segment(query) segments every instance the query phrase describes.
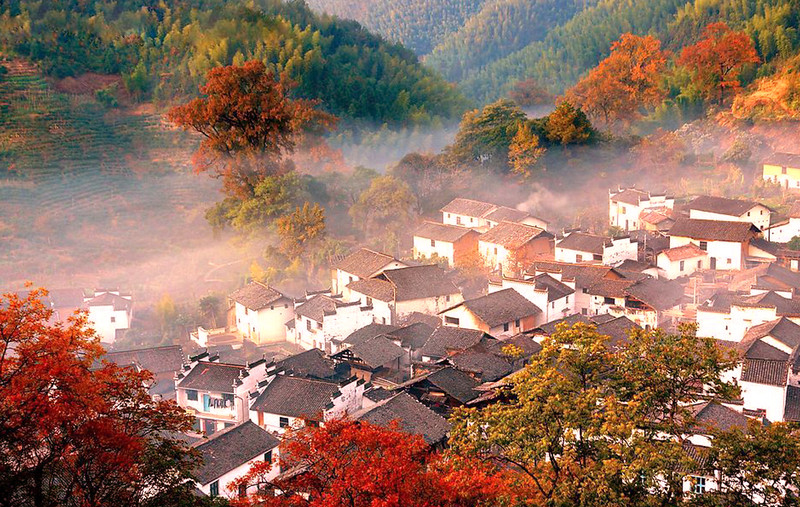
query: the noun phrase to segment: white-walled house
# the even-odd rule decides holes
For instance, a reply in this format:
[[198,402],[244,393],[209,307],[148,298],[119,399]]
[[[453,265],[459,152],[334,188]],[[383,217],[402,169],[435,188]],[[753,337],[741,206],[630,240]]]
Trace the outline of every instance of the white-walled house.
[[697,315],[698,335],[710,337],[729,342],[741,342],[747,332],[751,327],[773,321],[781,317],[785,317],[800,324],[800,300],[792,298],[790,293],[780,293],[773,291],[762,292],[753,294],[733,293],[726,291],[721,291],[697,308]]
[[251,465],[262,462],[272,462],[273,467],[265,478],[269,480],[280,474],[279,459],[279,439],[248,420],[237,425],[216,433],[193,444],[193,446],[203,458],[203,462],[194,474],[196,487],[207,496],[233,498],[255,492],[244,489],[231,490],[231,484],[249,472]]
[[536,317],[542,314],[542,310],[515,290],[508,288],[474,299],[465,301],[441,312],[443,325],[483,331],[493,336],[511,336],[535,328],[538,323]]
[[483,232],[503,222],[514,222],[547,230],[548,222],[523,211],[486,202],[462,198],[456,198],[441,209],[443,224],[471,228]]
[[424,265],[396,269],[384,272],[374,278],[358,280],[348,285],[348,289],[363,305],[372,306],[374,310],[375,322],[380,324],[397,325],[406,316],[416,312],[429,315],[436,315],[443,310],[463,301],[463,295],[444,270],[436,265]]
[[800,154],[775,152],[762,162],[762,176],[764,180],[780,184],[780,186],[786,190],[792,190],[796,191],[800,190]]
[[656,208],[673,209],[675,199],[664,194],[656,194],[633,188],[626,189],[618,188],[617,191],[609,190],[609,219],[611,227],[618,227],[626,231],[632,231],[644,228],[640,222],[640,216],[643,211]]
[[555,242],[555,258],[556,262],[577,263],[587,262],[608,265],[617,264],[625,260],[638,260],[638,244],[629,237],[612,238],[579,232],[570,232],[562,239]]
[[795,201],[790,210],[787,218],[773,223],[764,231],[765,238],[771,242],[782,243],[786,243],[796,236],[800,236],[800,201]]
[[308,423],[315,425],[319,425],[330,419],[340,418],[360,410],[363,405],[363,395],[366,385],[366,381],[353,377],[340,384],[333,381],[286,375],[278,372],[259,383],[257,391],[251,394],[249,418],[261,428],[274,433],[283,433],[288,428],[298,428]]
[[590,310],[592,301],[592,297],[589,292],[589,288],[603,280],[620,280],[625,278],[622,274],[610,267],[601,265],[548,262],[536,262],[531,266],[531,270],[525,273],[526,278],[543,274],[547,274],[575,289],[573,308],[575,312],[584,315],[594,314]]
[[694,244],[702,250],[707,252],[709,257],[709,269],[724,270],[740,270],[744,269],[750,242],[760,234],[756,226],[748,222],[679,218],[670,230],[670,249],[690,244]]
[[691,219],[733,221],[751,223],[762,231],[768,228],[770,224],[771,209],[757,202],[710,196],[699,196],[686,205]]
[[543,311],[536,319],[536,326],[566,317],[575,313],[575,297],[574,280],[563,283],[546,272],[533,276],[526,276],[522,278],[515,278],[503,277],[498,283],[490,281],[489,286],[489,293],[512,288]]
[[800,365],[797,360],[800,343],[800,326],[784,317],[776,320],[755,326],[749,329],[739,345],[739,349],[742,353],[742,362],[738,383],[741,387],[745,410],[762,411],[769,421],[785,421],[787,410],[790,414],[790,419],[795,417],[800,401],[795,392],[790,392],[790,388],[798,389],[800,378]]
[[658,327],[672,327],[680,314],[680,306],[684,301],[684,289],[680,284],[674,281],[648,277],[638,280],[623,279],[619,280],[603,279],[591,286],[588,290],[592,297],[589,313],[593,315],[599,315],[607,313],[615,317],[625,316],[638,325],[646,329],[652,329]]
[[88,309],[88,318],[92,327],[97,333],[102,343],[107,344],[114,344],[120,334],[129,328],[133,315],[133,303],[131,295],[117,290],[96,289],[91,297],[84,297],[83,306]]
[[692,243],[662,251],[657,255],[656,262],[658,268],[662,270],[664,276],[669,280],[691,275],[697,271],[708,269],[709,265],[708,257],[708,253]]
[[218,357],[210,357],[208,351],[189,358],[189,362],[175,375],[176,403],[195,417],[195,431],[210,435],[217,431],[236,425],[248,419],[248,395],[255,390],[258,382],[264,379],[270,370],[275,368],[264,359],[242,366],[218,362]]
[[335,295],[342,295],[345,301],[351,301],[350,295],[345,287],[356,280],[374,277],[386,270],[402,267],[406,267],[406,264],[387,254],[381,253],[365,248],[360,248],[352,253],[340,259],[333,264],[331,286],[331,293]]
[[292,341],[306,350],[317,348],[328,354],[334,353],[333,342],[344,338],[354,331],[373,322],[375,317],[374,310],[370,303],[363,304],[358,300],[344,302],[340,297],[323,294],[317,294],[295,306],[294,334]]
[[545,230],[536,227],[508,222],[502,222],[479,237],[478,249],[485,266],[492,270],[496,270],[508,275],[513,276],[528,264],[538,260],[553,260],[554,236]]
[[412,254],[415,259],[427,260],[436,257],[447,262],[447,267],[454,267],[476,262],[478,250],[478,238],[480,234],[474,230],[457,226],[425,221],[415,232],[413,238],[413,250]]
[[294,318],[294,301],[273,288],[267,285],[254,281],[230,294],[229,299],[234,309],[236,327],[240,335],[258,345],[286,341],[286,330],[285,323]]

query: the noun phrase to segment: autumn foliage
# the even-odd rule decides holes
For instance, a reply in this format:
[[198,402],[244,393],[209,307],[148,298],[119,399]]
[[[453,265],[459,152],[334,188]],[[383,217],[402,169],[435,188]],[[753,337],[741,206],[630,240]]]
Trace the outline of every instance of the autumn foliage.
[[[249,495],[232,500],[233,507],[336,507],[345,505],[355,507],[427,507],[444,506],[448,507],[494,505],[506,492],[504,479],[493,468],[462,460],[444,460],[441,455],[433,452],[421,437],[400,432],[395,424],[388,428],[352,421],[339,420],[327,422],[325,428],[308,428],[288,433],[281,448],[280,468],[281,476],[270,480],[270,463],[256,464],[248,474],[231,486],[232,492],[245,488]],[[275,490],[283,493],[274,496]]]
[[266,176],[284,173],[293,167],[286,157],[292,153],[304,134],[321,132],[334,124],[335,118],[316,109],[318,102],[290,97],[293,84],[278,79],[261,61],[250,61],[241,66],[234,65],[214,68],[208,74],[207,83],[199,89],[204,96],[170,109],[168,119],[181,128],[198,132],[204,137],[192,161],[197,172],[212,171],[223,179],[226,192],[238,198],[250,197],[257,183]]
[[695,87],[709,100],[716,100],[720,105],[724,105],[726,90],[737,91],[740,87],[739,75],[746,64],[753,64],[761,62],[752,40],[746,33],[733,31],[723,21],[707,25],[702,39],[694,45],[684,48],[679,60],[680,64],[692,70],[693,76],[692,81]]
[[661,49],[661,42],[651,36],[639,37],[626,32],[612,45],[610,55],[602,61],[584,78],[567,92],[567,100],[578,106],[594,121],[599,121],[608,126],[621,122],[628,123],[640,117],[642,109],[653,107],[659,104],[666,95],[662,82],[667,56]]
[[53,313],[40,299],[46,296],[45,290],[34,290],[25,298],[10,293],[0,297],[0,489],[0,505],[27,506],[124,506],[169,505],[174,495],[189,494],[190,489],[186,482],[192,461],[179,442],[168,437],[166,433],[188,430],[192,425],[186,414],[172,402],[152,400],[144,386],[152,380],[150,373],[98,362],[104,352],[83,314],[72,317],[64,324],[50,323]]

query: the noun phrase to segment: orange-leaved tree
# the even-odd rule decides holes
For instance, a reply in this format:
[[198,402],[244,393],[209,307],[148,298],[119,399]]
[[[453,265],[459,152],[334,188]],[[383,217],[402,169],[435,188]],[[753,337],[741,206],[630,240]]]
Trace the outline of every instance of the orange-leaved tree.
[[52,323],[53,311],[41,301],[48,293],[43,290],[34,290],[24,297],[11,293],[0,296],[0,491],[0,506],[141,506],[174,505],[180,498],[191,499],[192,484],[189,477],[195,459],[172,434],[191,428],[191,418],[173,402],[155,401],[149,396],[146,386],[153,379],[149,373],[102,362],[100,358],[104,352],[83,314],[77,314],[64,323]]
[[223,179],[226,192],[235,197],[245,199],[252,196],[253,189],[262,178],[291,170],[292,164],[286,157],[292,153],[304,134],[321,132],[335,123],[335,118],[317,109],[318,101],[298,99],[290,96],[295,84],[278,78],[260,61],[254,60],[239,66],[233,65],[214,68],[208,74],[206,84],[199,89],[203,96],[171,109],[167,118],[181,128],[198,132],[203,138],[193,160],[196,171],[212,171]]
[[334,420],[321,427],[310,427],[290,432],[285,436],[281,449],[280,474],[276,479],[269,463],[258,463],[251,468],[250,472],[230,486],[232,492],[247,491],[248,495],[238,497],[231,502],[234,507],[329,507],[345,505],[355,507],[417,507],[494,505],[509,493],[503,476],[490,466],[462,459],[444,459],[430,448],[421,437],[401,432],[395,423],[388,428],[357,421]]
[[745,32],[736,32],[723,22],[717,22],[707,26],[704,31],[703,38],[695,44],[684,48],[678,63],[692,71],[692,81],[695,87],[710,101],[716,97],[720,106],[724,104],[726,89],[736,90],[740,88],[739,76],[745,65],[759,63],[760,59],[756,50],[752,39]]
[[626,32],[612,45],[610,55],[602,61],[585,77],[566,93],[567,100],[581,108],[594,121],[600,121],[608,127],[620,122],[627,123],[638,118],[643,108],[655,107],[663,100],[665,93],[663,78],[667,57],[658,40],[651,36],[636,36]]

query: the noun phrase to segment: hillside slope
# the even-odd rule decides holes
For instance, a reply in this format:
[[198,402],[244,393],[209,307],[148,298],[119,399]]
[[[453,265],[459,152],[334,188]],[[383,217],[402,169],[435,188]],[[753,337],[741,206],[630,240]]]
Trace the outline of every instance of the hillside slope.
[[448,39],[450,34],[460,29],[469,18],[479,11],[485,0],[307,0],[308,5],[317,12],[323,12],[346,19],[356,20],[370,30],[411,49],[420,55],[428,54],[438,44]]
[[436,74],[420,64],[413,52],[370,33],[355,22],[315,15],[302,0],[281,1],[277,0],[122,0],[115,2],[76,2],[69,0],[9,0],[1,3],[6,14],[0,18],[0,50],[27,58],[38,63],[49,76],[61,77],[93,72],[104,74],[121,74],[126,90],[137,99],[170,102],[194,95],[209,69],[259,58],[277,73],[284,73],[298,84],[297,92],[306,98],[319,99],[326,110],[347,119],[394,124],[417,124],[458,116],[465,104],[458,92]]

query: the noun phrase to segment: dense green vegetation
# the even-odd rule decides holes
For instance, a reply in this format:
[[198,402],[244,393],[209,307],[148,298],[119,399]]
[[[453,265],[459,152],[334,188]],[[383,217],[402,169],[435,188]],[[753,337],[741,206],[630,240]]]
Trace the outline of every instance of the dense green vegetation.
[[0,49],[37,61],[46,73],[55,77],[78,75],[85,72],[122,75],[126,90],[133,98],[172,101],[176,98],[195,95],[207,72],[214,67],[256,59],[264,61],[270,69],[286,75],[298,83],[297,93],[306,98],[319,99],[327,111],[346,118],[402,124],[419,124],[457,115],[464,107],[464,101],[454,89],[434,73],[422,66],[412,52],[373,35],[354,22],[314,14],[302,1],[256,0],[124,0],[112,2],[10,0],[0,3]]
[[724,21],[737,30],[745,30],[754,40],[760,56],[768,65],[762,67],[762,73],[770,72],[772,61],[796,53],[800,44],[798,25],[800,21],[800,3],[784,0],[671,0],[604,0],[597,5],[579,13],[563,25],[553,29],[543,40],[535,42],[505,58],[495,61],[462,83],[463,90],[471,97],[483,101],[490,100],[508,91],[514,82],[530,77],[557,94],[573,84],[588,70],[609,54],[610,45],[623,33],[628,32],[640,35],[651,34],[660,39],[668,49],[678,49],[696,41],[705,27],[715,21]]
[[425,62],[442,73],[447,79],[458,82],[485,66],[545,37],[551,29],[569,20],[586,5],[595,4],[596,0],[587,1],[583,0],[491,0],[483,4],[481,11],[468,20],[460,29],[434,48],[430,55],[425,58]]
[[398,42],[412,49],[421,55],[428,54],[436,45],[449,39],[450,34],[461,28],[470,17],[479,11],[487,0],[365,0],[361,1],[347,0],[306,0],[313,9],[343,18],[356,20],[372,31],[379,33],[390,40]]

